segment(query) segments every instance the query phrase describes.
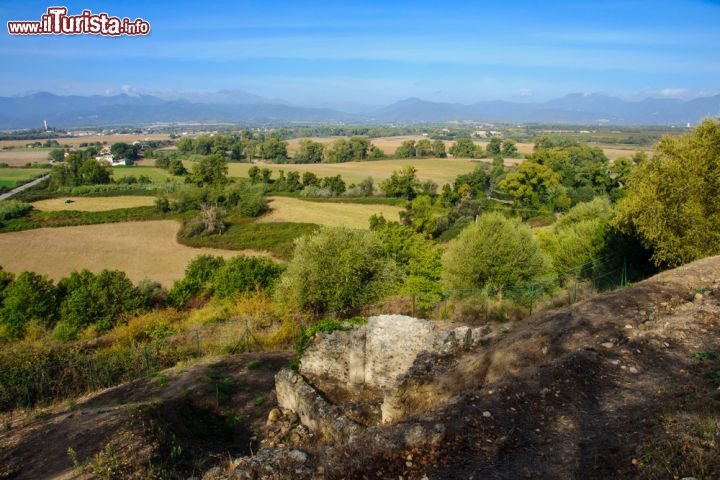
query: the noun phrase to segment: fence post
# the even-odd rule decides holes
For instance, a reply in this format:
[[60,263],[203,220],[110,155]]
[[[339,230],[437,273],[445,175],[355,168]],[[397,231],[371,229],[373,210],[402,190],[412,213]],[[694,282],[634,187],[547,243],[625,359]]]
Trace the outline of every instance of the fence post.
[[414,293],[412,296],[412,316],[415,317],[416,315],[416,296]]
[[198,330],[195,330],[195,338],[196,350],[196,354],[199,358],[202,354],[200,345],[199,334]]
[[621,287],[624,287],[623,288],[628,286],[627,271],[627,266],[626,257],[624,257],[623,261],[623,265],[621,277]]
[[143,348],[143,355],[144,363],[146,371],[146,375],[149,375],[150,372],[149,359],[147,344],[145,344]]

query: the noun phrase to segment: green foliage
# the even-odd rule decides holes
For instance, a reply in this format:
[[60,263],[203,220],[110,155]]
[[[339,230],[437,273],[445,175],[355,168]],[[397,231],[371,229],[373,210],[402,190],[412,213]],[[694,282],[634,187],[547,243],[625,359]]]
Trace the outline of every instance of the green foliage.
[[225,195],[227,199],[226,204],[228,208],[238,212],[243,215],[249,217],[257,217],[268,211],[268,203],[265,197],[262,186],[252,185],[244,182],[240,182],[226,188]]
[[593,195],[600,194],[607,194],[612,188],[612,181],[610,174],[609,161],[600,148],[569,140],[561,140],[545,137],[538,140],[534,152],[528,156],[528,160],[548,167],[558,175],[559,182],[566,188],[572,199],[576,202],[591,200]]
[[209,155],[193,165],[191,177],[192,182],[199,186],[214,186],[223,185],[228,182],[228,169],[227,162],[221,155]]
[[58,284],[58,292],[61,299],[60,308],[60,321],[56,327],[55,332],[56,336],[64,340],[73,339],[80,331],[93,324],[97,332],[104,332],[113,327],[122,316],[144,309],[146,305],[146,299],[127,277],[124,272],[118,271],[103,270],[100,274],[96,275],[86,270],[74,272],[68,277],[61,280]]
[[[362,161],[369,158],[371,151],[371,143],[367,138],[354,136],[349,139],[341,138],[335,140],[325,147],[324,156],[324,161],[328,163],[337,163],[355,161]],[[373,152],[373,156],[377,156],[377,152]]]
[[284,141],[278,138],[271,137],[264,141],[260,146],[260,157],[266,160],[270,160],[281,163],[285,162],[288,158],[287,147],[287,142]]
[[331,333],[338,330],[347,330],[351,328],[355,325],[362,325],[368,322],[364,317],[353,317],[341,321],[334,319],[324,319],[311,323],[308,327],[300,326],[299,333],[299,337],[295,345],[295,350],[297,354],[301,355],[307,347],[314,336],[318,333]]
[[499,183],[499,187],[504,190],[513,197],[516,206],[522,209],[545,210],[551,211],[567,208],[570,203],[564,187],[560,184],[558,175],[547,166],[529,161],[524,161],[517,166],[517,170],[506,174],[505,179]]
[[[503,157],[510,158],[517,156],[518,150],[516,144],[513,140],[507,139],[502,142],[502,148],[500,153]],[[492,155],[496,156],[497,154]]]
[[475,224],[470,225],[461,232],[458,237],[450,242],[443,257],[443,282],[449,289],[480,289],[486,287],[502,289],[514,285],[539,280],[549,272],[549,263],[534,238],[531,229],[516,219],[507,219],[498,213],[488,213],[480,216]]
[[470,137],[459,137],[449,149],[449,153],[456,158],[478,158],[482,157],[482,148],[475,144]]
[[299,149],[293,159],[293,163],[319,163],[323,161],[323,157],[324,145],[320,142],[316,142],[309,139],[302,139],[299,143]]
[[371,232],[339,228],[324,228],[316,233],[302,237],[297,240],[293,256],[276,290],[278,300],[297,309],[316,313],[333,312],[341,314],[353,312],[379,299],[396,285],[398,279],[396,263],[384,255],[384,247],[377,235]]
[[189,263],[185,270],[185,275],[183,279],[175,282],[168,295],[168,303],[179,308],[184,307],[189,300],[207,292],[207,287],[215,272],[225,264],[225,260],[221,257],[217,257],[209,255],[202,255],[197,257]]
[[636,232],[646,246],[653,250],[653,260],[657,265],[676,266],[704,257],[720,253],[720,122],[706,118],[692,133],[676,137],[664,136],[657,147],[653,158],[640,163],[629,176],[626,197],[619,202],[615,224],[626,233]]
[[211,287],[214,295],[220,298],[229,298],[243,292],[257,290],[271,290],[284,268],[266,257],[248,257],[240,255],[226,262],[216,271],[211,280]]
[[57,299],[55,287],[50,279],[31,272],[21,272],[12,283],[7,284],[2,293],[4,298],[0,310],[0,336],[11,338],[17,338],[22,336],[28,323],[36,323],[45,327],[51,327],[56,319]]
[[399,216],[403,224],[415,232],[432,237],[437,233],[438,227],[437,217],[434,215],[431,197],[427,195],[422,195],[415,198],[411,201],[408,201],[404,210],[400,212]]
[[440,282],[442,249],[439,245],[407,227],[395,222],[388,222],[382,216],[374,218],[371,224],[371,228],[381,240],[385,254],[394,261],[403,273],[403,282],[400,288],[400,293],[420,296],[421,302],[429,303],[438,299],[441,288]]
[[502,149],[502,139],[498,137],[492,137],[489,142],[486,148],[487,153],[491,156],[496,156],[501,155]]
[[406,140],[395,150],[395,157],[400,158],[414,158],[416,155],[416,146],[414,140]]
[[127,159],[133,161],[139,158],[141,149],[140,145],[136,145],[119,142],[111,145],[110,149],[110,153],[117,159]]
[[51,173],[51,187],[55,188],[65,186],[73,187],[81,185],[104,184],[111,183],[112,175],[112,169],[110,165],[105,162],[99,162],[94,159],[95,152],[89,152],[90,149],[83,151],[70,152],[64,162],[54,167]]
[[221,235],[200,235],[189,238],[178,238],[182,243],[195,247],[208,247],[235,250],[241,250],[250,249],[270,252],[275,258],[288,259],[292,256],[294,241],[299,237],[313,232],[319,227],[315,224],[282,222],[250,223],[243,221],[235,221],[231,219],[225,232]]
[[420,188],[420,182],[417,177],[417,170],[413,165],[409,165],[398,171],[393,171],[391,177],[386,180],[381,184],[381,188],[388,197],[404,197],[408,199],[414,198],[418,189]]
[[33,208],[31,204],[23,202],[12,200],[5,200],[0,202],[0,221],[2,221],[25,216]]

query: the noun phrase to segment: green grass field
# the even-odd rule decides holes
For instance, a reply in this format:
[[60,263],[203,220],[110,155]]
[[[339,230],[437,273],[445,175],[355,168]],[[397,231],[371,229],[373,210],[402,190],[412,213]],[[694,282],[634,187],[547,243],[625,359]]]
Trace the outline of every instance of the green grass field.
[[149,177],[153,183],[164,183],[168,180],[183,180],[179,177],[175,177],[170,174],[164,169],[148,166],[122,166],[118,167],[113,167],[113,179],[117,180],[129,176],[135,176],[136,178],[142,175]]
[[37,168],[0,168],[0,187],[6,187],[10,188],[16,186],[20,182],[24,183],[44,173],[48,173],[50,170]]
[[[472,171],[483,160],[427,158],[429,159],[392,159],[373,161],[340,163],[334,164],[256,164],[261,168],[270,168],[274,173],[275,177],[280,170],[305,172],[310,171],[321,177],[334,176],[340,174],[347,183],[358,183],[369,176],[377,181],[381,181],[390,177],[394,170],[398,170],[410,165],[416,166],[418,173],[418,177],[422,180],[430,179],[441,185],[448,183],[452,183],[457,175]],[[254,164],[248,163],[229,163],[229,176],[242,178],[247,176],[248,169]],[[191,169],[194,162],[185,161],[186,168]]]

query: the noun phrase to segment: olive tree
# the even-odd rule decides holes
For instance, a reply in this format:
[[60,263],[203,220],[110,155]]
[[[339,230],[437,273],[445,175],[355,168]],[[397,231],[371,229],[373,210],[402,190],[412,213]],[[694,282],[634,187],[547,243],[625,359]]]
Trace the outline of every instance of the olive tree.
[[315,233],[299,238],[296,242],[294,253],[287,269],[281,277],[276,293],[278,299],[291,307],[318,314],[332,312],[342,314],[347,314],[355,312],[364,306],[378,300],[396,286],[399,279],[397,266],[385,253],[383,243],[375,233],[344,228],[324,228]]
[[449,289],[471,289],[488,287],[501,289],[513,285],[537,280],[548,273],[550,267],[547,259],[540,249],[529,227],[523,224],[517,219],[507,219],[498,213],[486,213],[479,217],[476,223],[464,229],[457,238],[451,241],[443,257],[443,282]]

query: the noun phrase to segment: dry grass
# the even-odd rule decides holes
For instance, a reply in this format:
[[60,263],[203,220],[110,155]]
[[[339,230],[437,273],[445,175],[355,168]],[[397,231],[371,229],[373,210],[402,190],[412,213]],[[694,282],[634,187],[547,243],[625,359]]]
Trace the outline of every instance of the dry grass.
[[387,205],[317,202],[309,201],[286,197],[273,197],[270,204],[272,211],[261,218],[258,222],[286,222],[309,223],[328,226],[365,229],[369,227],[369,218],[374,214],[383,214],[387,220],[398,220],[401,208]]
[[242,252],[207,248],[192,248],[179,244],[176,239],[179,223],[169,220],[134,222],[53,228],[47,228],[0,234],[0,266],[11,272],[32,271],[47,275],[56,280],[65,276],[74,270],[86,268],[97,273],[105,268],[125,271],[134,283],[148,277],[169,287],[175,280],[183,278],[185,266],[199,254],[212,254],[229,258],[242,253],[257,254],[249,251]]
[[[83,211],[94,212],[154,205],[155,197],[149,196],[115,196],[111,197],[70,197],[56,198],[34,202],[33,207],[38,210],[45,211]],[[72,200],[72,203],[65,203],[67,200]]]
[[5,163],[12,167],[24,166],[29,163],[44,163],[48,162],[48,151],[11,151],[0,151],[0,163]]

